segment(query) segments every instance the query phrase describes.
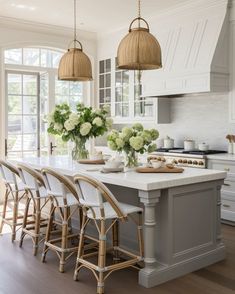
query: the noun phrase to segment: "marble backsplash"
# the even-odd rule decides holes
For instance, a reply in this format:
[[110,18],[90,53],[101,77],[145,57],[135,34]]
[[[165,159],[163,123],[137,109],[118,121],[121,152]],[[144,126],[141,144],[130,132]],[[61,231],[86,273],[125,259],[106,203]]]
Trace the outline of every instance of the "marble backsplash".
[[[177,98],[171,98],[171,124],[145,124],[146,129],[147,128],[153,127],[159,130],[160,136],[157,143],[159,148],[163,144],[162,139],[167,135],[175,139],[175,146],[179,147],[183,146],[184,139],[194,139],[198,143],[204,142],[209,144],[211,150],[212,149],[227,150],[227,141],[225,138],[228,133],[235,134],[235,124],[229,123],[229,100],[227,92],[226,94],[211,94],[188,96]],[[102,139],[97,140],[97,145],[106,145],[106,141],[103,137]],[[123,125],[115,125],[115,128],[119,129],[123,127]]]

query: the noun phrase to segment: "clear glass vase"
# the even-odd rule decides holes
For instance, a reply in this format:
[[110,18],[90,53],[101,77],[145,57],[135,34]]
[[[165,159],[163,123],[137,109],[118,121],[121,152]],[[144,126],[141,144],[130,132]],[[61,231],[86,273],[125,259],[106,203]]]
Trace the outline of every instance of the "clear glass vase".
[[125,167],[130,168],[128,169],[132,169],[138,166],[138,157],[137,153],[133,150],[130,151],[125,153]]
[[88,159],[89,155],[89,153],[87,149],[86,148],[86,141],[85,139],[77,138],[73,141],[74,143],[74,147],[72,151],[72,159],[78,161],[76,160]]

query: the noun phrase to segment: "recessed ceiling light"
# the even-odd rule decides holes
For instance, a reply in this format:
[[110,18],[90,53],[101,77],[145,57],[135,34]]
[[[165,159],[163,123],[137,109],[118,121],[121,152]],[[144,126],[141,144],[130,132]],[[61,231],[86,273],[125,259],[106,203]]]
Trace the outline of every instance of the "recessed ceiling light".
[[18,4],[12,3],[11,6],[19,9],[23,9],[33,11],[36,9],[35,7],[22,4]]

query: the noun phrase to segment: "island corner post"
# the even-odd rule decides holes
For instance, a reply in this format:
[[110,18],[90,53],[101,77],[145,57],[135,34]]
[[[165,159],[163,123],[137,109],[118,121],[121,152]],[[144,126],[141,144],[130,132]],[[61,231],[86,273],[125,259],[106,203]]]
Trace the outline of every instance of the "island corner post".
[[149,288],[160,284],[225,259],[225,247],[221,237],[220,213],[221,201],[220,190],[224,180],[217,180],[208,182],[200,183],[160,190],[144,191],[138,190],[140,201],[144,206],[144,236],[145,246],[144,255],[145,267],[139,271],[139,283],[144,287]]

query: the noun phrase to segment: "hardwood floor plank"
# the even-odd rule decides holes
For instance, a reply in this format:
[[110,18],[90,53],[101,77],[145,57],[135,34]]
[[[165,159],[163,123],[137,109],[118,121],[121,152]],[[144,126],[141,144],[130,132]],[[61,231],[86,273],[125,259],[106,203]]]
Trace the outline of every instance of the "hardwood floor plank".
[[[16,241],[13,245],[10,240],[10,235],[6,234],[0,237],[0,294],[71,294],[89,294],[96,293],[96,282],[91,272],[87,270],[82,270],[80,274],[80,278],[79,282],[73,282],[73,272],[75,261],[75,257],[70,259],[66,267],[66,272],[62,274],[58,272],[58,260],[55,254],[48,252],[47,263],[42,264],[40,260],[40,253],[36,258],[32,254],[32,245],[31,240],[26,239],[22,249],[20,249]],[[235,294],[235,227],[223,225],[222,230],[227,250],[227,259],[203,269],[150,289],[142,288],[138,283],[138,274],[136,270],[130,269],[115,272],[107,279],[105,289],[107,294],[204,294]]]

